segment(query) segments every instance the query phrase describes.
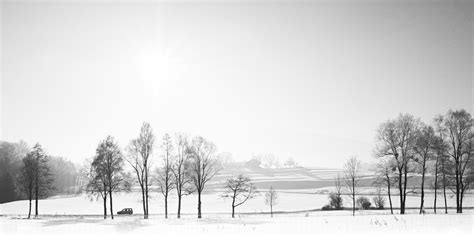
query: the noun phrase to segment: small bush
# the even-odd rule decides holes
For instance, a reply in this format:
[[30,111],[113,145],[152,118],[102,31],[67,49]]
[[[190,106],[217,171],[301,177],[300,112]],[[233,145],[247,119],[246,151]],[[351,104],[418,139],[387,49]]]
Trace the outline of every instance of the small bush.
[[373,197],[373,201],[375,208],[380,209],[384,209],[385,204],[386,200],[385,197],[381,196],[375,196],[377,197]]
[[367,197],[362,196],[357,199],[357,204],[361,209],[365,210],[370,209],[371,205],[371,203]]
[[330,193],[329,195],[330,205],[333,209],[340,210],[343,208],[343,201],[341,196],[336,193]]
[[329,205],[324,205],[322,208],[323,211],[332,210],[332,207]]

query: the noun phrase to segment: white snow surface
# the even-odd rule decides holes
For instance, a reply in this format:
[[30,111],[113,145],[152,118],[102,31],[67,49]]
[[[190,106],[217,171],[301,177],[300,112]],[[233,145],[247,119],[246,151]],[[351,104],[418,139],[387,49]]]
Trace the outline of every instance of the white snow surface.
[[210,214],[201,219],[187,215],[180,219],[173,218],[165,219],[161,216],[152,216],[146,220],[139,216],[122,216],[111,219],[104,220],[99,217],[69,216],[44,216],[37,219],[26,219],[4,216],[0,218],[0,235],[5,236],[147,236],[282,236],[331,236],[349,235],[354,236],[448,236],[472,236],[473,230],[473,214],[470,210],[462,214],[433,214],[421,215],[412,213],[405,215],[391,215],[379,212],[358,212],[355,217],[344,211],[331,211],[329,212],[315,212],[275,215],[274,219],[266,215],[241,215],[234,219],[230,218],[228,215]]

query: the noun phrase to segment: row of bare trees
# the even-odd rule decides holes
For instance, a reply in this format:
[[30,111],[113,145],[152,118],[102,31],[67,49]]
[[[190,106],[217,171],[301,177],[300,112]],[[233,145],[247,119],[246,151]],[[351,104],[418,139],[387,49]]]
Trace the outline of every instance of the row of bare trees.
[[[100,142],[88,173],[89,182],[87,186],[88,193],[97,198],[102,197],[104,204],[104,218],[107,218],[107,198],[109,198],[110,214],[113,220],[113,192],[130,191],[132,183],[131,174],[124,172],[124,160],[130,165],[132,171],[135,175],[136,182],[140,188],[144,219],[149,217],[149,201],[152,184],[156,181],[159,191],[164,197],[165,215],[168,219],[168,199],[171,192],[175,189],[178,198],[177,217],[181,218],[181,202],[183,196],[196,192],[198,200],[198,218],[202,218],[202,203],[201,196],[207,184],[219,172],[219,167],[216,157],[216,146],[211,142],[199,136],[191,140],[183,134],[176,134],[174,139],[168,134],[164,135],[159,146],[158,152],[156,152],[155,136],[149,123],[143,123],[138,137],[132,140],[126,148],[126,154],[123,155],[118,145],[111,136]],[[160,161],[157,168],[152,169],[155,161]],[[161,160],[155,160],[153,155],[161,156]]]
[[462,213],[463,207],[463,199],[473,180],[474,162],[474,133],[472,116],[465,110],[449,111],[444,115],[438,115],[433,121],[433,125],[427,125],[417,118],[409,114],[400,114],[397,118],[389,120],[381,124],[377,132],[377,146],[376,150],[378,159],[377,167],[380,181],[387,186],[386,190],[388,195],[392,212],[391,190],[393,186],[397,187],[400,201],[400,213],[404,215],[407,192],[407,188],[411,174],[416,173],[420,175],[420,214],[424,209],[425,205],[424,201],[426,180],[428,173],[434,177],[433,187],[435,197],[433,206],[435,213],[438,191],[442,187],[446,214],[447,212],[446,189],[451,190],[456,197],[456,213]]

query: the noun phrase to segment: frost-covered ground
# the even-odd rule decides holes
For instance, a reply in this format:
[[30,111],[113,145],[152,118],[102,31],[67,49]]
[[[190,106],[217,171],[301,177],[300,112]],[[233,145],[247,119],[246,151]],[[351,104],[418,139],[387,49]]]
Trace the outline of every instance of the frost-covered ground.
[[353,236],[378,236],[382,235],[387,236],[421,236],[447,236],[472,236],[473,230],[473,214],[470,210],[463,214],[439,214],[419,215],[414,213],[405,215],[390,215],[380,212],[360,212],[354,217],[343,211],[332,211],[330,212],[313,212],[277,215],[272,219],[267,215],[243,215],[238,218],[233,219],[226,215],[210,214],[199,220],[192,216],[186,215],[181,219],[171,218],[166,220],[161,216],[152,216],[147,221],[138,216],[119,217],[113,220],[104,220],[99,217],[90,217],[76,216],[60,217],[48,216],[37,219],[17,219],[13,217],[0,217],[0,236],[113,236],[139,236],[143,234],[157,236],[308,236],[320,236],[326,234],[349,234]]
[[[40,200],[40,214],[59,215],[99,215],[103,213],[103,207],[102,200],[91,200],[91,198],[84,194],[82,195],[60,196],[51,197],[45,200]],[[276,211],[296,211],[318,209],[329,202],[327,193],[329,188],[326,188],[317,190],[313,189],[283,190],[279,191],[279,200],[274,209]],[[202,196],[203,213],[230,213],[231,209],[231,201],[227,199],[223,199],[219,197],[220,193],[207,193]],[[119,193],[114,195],[114,212],[127,207],[133,208],[134,213],[143,213],[141,201],[141,193],[137,192]],[[25,200],[0,204],[0,215],[25,215],[28,211],[28,202]],[[264,203],[263,191],[261,195],[249,201],[244,205],[237,208],[236,212],[255,213],[266,212],[270,210]],[[151,198],[149,205],[150,214],[160,214],[164,212],[164,203],[163,198],[158,192],[153,192]],[[194,194],[183,198],[182,203],[182,213],[196,214],[197,198]],[[420,197],[411,195],[407,197],[407,207],[419,207]],[[176,197],[172,196],[169,199],[169,213],[174,216],[177,206]],[[432,193],[427,193],[425,199],[425,207],[432,207],[434,198]],[[474,206],[472,193],[465,197],[464,206],[469,207]],[[448,195],[448,206],[455,207],[455,199],[452,195]],[[392,196],[393,207],[398,207],[399,201],[397,196]],[[442,196],[438,196],[438,207],[442,208],[444,204]],[[344,200],[344,206],[350,206],[350,201],[345,195]],[[323,193],[315,194],[316,191]]]

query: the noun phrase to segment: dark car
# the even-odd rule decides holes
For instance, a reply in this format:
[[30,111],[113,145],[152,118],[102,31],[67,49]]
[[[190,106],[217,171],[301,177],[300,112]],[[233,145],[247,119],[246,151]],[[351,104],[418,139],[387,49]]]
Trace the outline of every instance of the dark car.
[[125,208],[120,211],[116,213],[118,214],[126,214],[130,215],[133,214],[133,209],[131,208]]

